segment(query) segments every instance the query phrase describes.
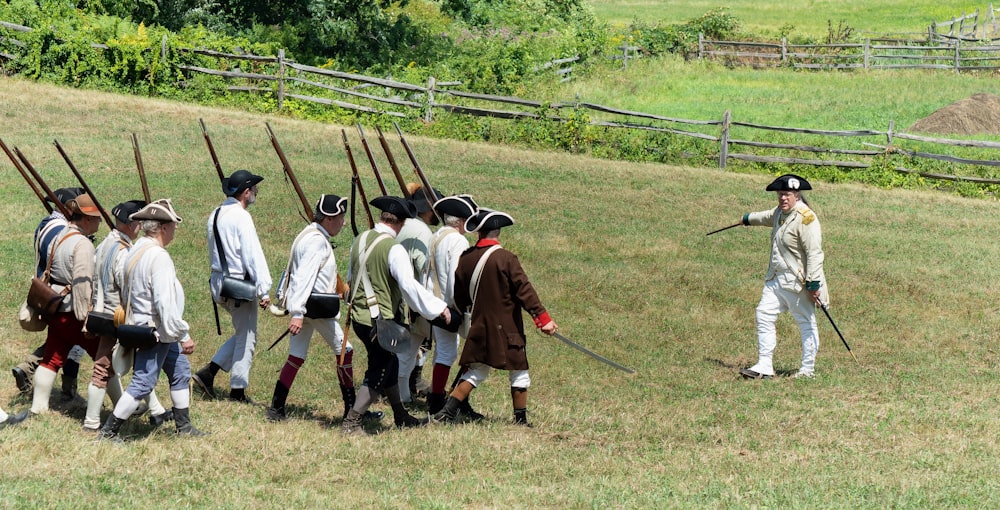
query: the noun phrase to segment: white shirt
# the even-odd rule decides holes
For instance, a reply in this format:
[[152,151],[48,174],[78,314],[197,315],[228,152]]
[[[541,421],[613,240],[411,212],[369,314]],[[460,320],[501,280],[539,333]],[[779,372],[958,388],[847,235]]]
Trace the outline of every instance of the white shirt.
[[[414,278],[412,265],[405,248],[396,243],[390,248],[388,255],[388,263],[390,274],[400,288],[403,299],[410,308],[425,318],[431,320],[440,315],[448,305],[442,300],[437,298]],[[396,235],[394,230],[383,223],[377,223],[373,229],[377,233],[386,233],[395,239]],[[363,286],[359,286],[354,292],[364,292]],[[354,278],[352,274],[348,274],[348,279],[353,282]],[[369,242],[374,241],[375,236],[371,236]],[[353,267],[353,262],[349,267]]]
[[97,247],[94,283],[94,311],[113,312],[120,303],[120,292],[123,285],[123,276],[126,258],[132,243],[130,238],[120,230],[114,229],[108,235]]
[[[263,298],[269,294],[272,284],[270,273],[251,215],[235,198],[229,197],[223,203],[218,218],[218,228],[220,240],[226,254],[229,276],[241,279],[247,277],[256,283],[258,297]],[[207,240],[210,264],[212,273],[210,283],[211,291],[216,301],[221,301],[220,294],[222,282],[222,267],[214,234],[215,210],[208,217],[207,228]]]
[[141,325],[150,325],[156,328],[161,343],[169,343],[188,340],[190,327],[183,319],[185,300],[183,289],[176,276],[176,271],[172,259],[163,247],[154,239],[144,237],[139,239],[129,251],[125,264],[125,271],[128,276],[127,296],[131,304],[132,324]]
[[337,267],[333,250],[329,242],[329,233],[315,222],[307,226],[299,235],[293,244],[290,255],[288,287],[285,291],[285,306],[292,318],[303,318],[307,300],[312,292],[331,294],[335,292],[337,273]]
[[469,248],[470,244],[467,238],[458,232],[454,227],[441,227],[434,235],[431,244],[433,248],[431,255],[434,262],[434,270],[428,279],[428,289],[435,291],[435,283],[440,294],[436,294],[450,304],[454,306],[454,296],[455,274],[459,259],[462,253]]

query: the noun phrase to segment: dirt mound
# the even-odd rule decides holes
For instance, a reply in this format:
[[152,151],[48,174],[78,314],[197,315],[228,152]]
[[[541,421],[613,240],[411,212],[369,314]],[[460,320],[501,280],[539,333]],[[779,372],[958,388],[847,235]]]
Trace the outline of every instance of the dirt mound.
[[957,101],[936,111],[929,116],[918,121],[910,127],[907,131],[937,134],[969,135],[980,134],[1000,134],[1000,97],[986,93],[978,93],[970,97]]

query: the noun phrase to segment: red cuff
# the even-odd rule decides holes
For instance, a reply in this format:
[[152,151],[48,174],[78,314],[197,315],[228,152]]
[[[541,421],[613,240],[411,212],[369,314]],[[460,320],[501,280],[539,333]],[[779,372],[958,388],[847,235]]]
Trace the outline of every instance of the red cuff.
[[546,311],[533,318],[534,323],[537,328],[540,328],[552,321],[547,311]]

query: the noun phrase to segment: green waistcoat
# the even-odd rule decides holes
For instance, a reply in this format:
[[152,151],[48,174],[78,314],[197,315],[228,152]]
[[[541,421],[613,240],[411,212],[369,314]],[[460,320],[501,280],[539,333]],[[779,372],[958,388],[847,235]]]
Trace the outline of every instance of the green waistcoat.
[[[368,257],[366,265],[374,294],[378,301],[383,319],[393,319],[402,301],[402,296],[398,285],[390,274],[388,263],[389,250],[397,244],[394,239],[387,237],[378,242]],[[359,277],[357,288],[353,289],[354,293],[350,311],[352,321],[369,326],[372,322],[367,302],[364,286]],[[351,275],[360,275],[358,265],[360,258],[359,245],[364,233],[356,237],[351,249]],[[370,229],[368,236],[368,245],[381,234]]]

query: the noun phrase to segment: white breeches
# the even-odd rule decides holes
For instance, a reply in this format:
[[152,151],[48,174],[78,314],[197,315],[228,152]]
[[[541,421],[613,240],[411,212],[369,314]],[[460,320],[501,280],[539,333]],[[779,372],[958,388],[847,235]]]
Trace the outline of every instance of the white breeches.
[[[494,369],[487,365],[479,363],[474,363],[469,366],[468,370],[462,378],[463,381],[469,381],[475,388],[488,379],[490,372]],[[530,387],[530,379],[528,370],[513,370],[509,372],[510,386],[516,388],[522,388],[526,389]]]
[[226,300],[220,306],[224,308],[230,313],[235,332],[218,350],[212,360],[225,371],[230,372],[230,388],[235,389],[242,389],[247,388],[249,381],[249,376],[257,339],[257,329],[258,309],[256,301],[242,303],[238,306],[231,300]]
[[772,356],[777,343],[776,332],[776,323],[778,315],[786,310],[791,314],[799,327],[802,345],[802,359],[800,371],[810,373],[814,371],[815,360],[819,345],[819,338],[815,312],[816,305],[806,291],[796,292],[781,288],[779,282],[775,279],[765,283],[761,298],[756,310],[756,321],[758,340],[759,360],[753,369],[765,375],[774,375]]
[[[344,337],[343,329],[335,319],[314,319],[304,318],[299,334],[291,336],[289,343],[289,355],[305,360],[313,333],[317,331],[338,357],[341,353],[341,349]],[[352,346],[348,341],[346,350],[350,351],[354,349]]]
[[452,367],[458,358],[459,351],[458,351],[460,339],[458,332],[449,332],[441,328],[433,327],[434,349],[435,349],[434,358],[434,363]]

